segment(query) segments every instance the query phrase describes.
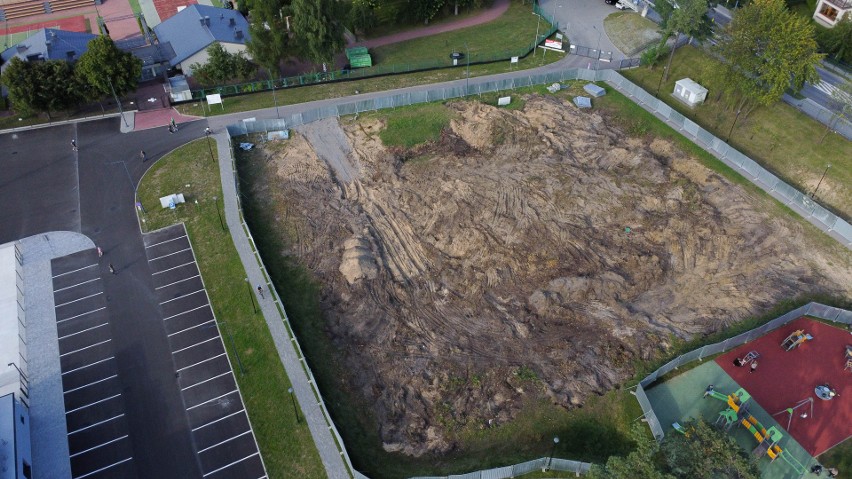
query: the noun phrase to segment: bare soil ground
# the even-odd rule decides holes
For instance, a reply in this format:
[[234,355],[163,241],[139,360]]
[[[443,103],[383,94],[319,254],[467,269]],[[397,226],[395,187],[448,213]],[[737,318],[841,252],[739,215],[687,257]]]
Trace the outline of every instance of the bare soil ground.
[[598,113],[581,112],[558,97],[531,95],[522,110],[508,111],[475,102],[449,102],[455,118],[437,141],[408,150],[385,147],[377,135],[385,126],[380,115],[311,124],[286,142],[261,145],[250,158],[266,158],[266,181],[252,185],[258,195],[275,199],[278,225],[291,247],[279,254],[296,256],[319,279],[327,330],[350,372],[343,384],[373,407],[385,449],[416,456],[449,451],[456,446],[454,431],[460,428],[497,426],[513,419],[527,398],[544,394],[565,407],[580,406],[589,395],[603,393],[629,378],[635,365],[667,348],[673,339],[714,331],[792,296],[818,292],[849,297],[852,286],[852,259],[847,249],[816,244],[794,220],[766,211],[766,198],[756,198],[658,138],[631,138]]

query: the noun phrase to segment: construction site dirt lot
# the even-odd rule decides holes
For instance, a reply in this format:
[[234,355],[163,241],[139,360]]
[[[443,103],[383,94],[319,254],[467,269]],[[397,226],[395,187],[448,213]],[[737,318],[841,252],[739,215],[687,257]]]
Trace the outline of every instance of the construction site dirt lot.
[[658,356],[677,340],[719,330],[746,317],[761,314],[781,300],[815,293],[849,298],[852,291],[852,257],[847,249],[820,238],[765,197],[731,182],[663,140],[648,136],[632,138],[604,113],[577,110],[567,97],[529,94],[520,110],[501,109],[474,100],[445,103],[450,120],[438,139],[410,148],[385,146],[379,136],[387,124],[384,114],[325,120],[298,128],[287,141],[267,142],[238,158],[260,170],[249,194],[261,200],[285,246],[275,253],[296,259],[319,283],[324,330],[346,370],[339,384],[369,406],[385,450],[414,456],[445,453],[459,447],[454,430],[466,427],[498,427],[513,420],[530,397],[545,397],[566,408],[581,406],[590,395],[603,394],[631,377],[637,364]]

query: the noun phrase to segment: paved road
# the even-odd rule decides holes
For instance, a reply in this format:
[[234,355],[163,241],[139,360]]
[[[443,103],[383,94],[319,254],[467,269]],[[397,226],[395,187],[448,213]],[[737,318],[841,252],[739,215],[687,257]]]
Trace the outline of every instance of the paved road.
[[611,52],[614,61],[626,58],[624,54],[613,45],[603,27],[603,20],[609,15],[619,11],[612,5],[608,5],[602,0],[540,0],[540,6],[545,12],[550,14],[558,21],[560,31],[566,33],[572,44],[584,46],[605,52]]
[[[4,152],[0,165],[5,170],[0,186],[0,200],[5,204],[0,219],[0,242],[55,230],[66,230],[84,233],[105,251],[105,255],[98,267],[109,312],[115,358],[133,444],[133,456],[139,477],[178,478],[200,477],[198,461],[190,437],[187,419],[175,377],[173,360],[166,338],[143,241],[134,212],[135,188],[145,170],[159,157],[191,139],[203,136],[204,125],[200,122],[184,125],[177,135],[163,135],[159,129],[119,135],[119,118],[102,120],[0,135],[0,151]],[[70,139],[76,137],[80,152],[71,151]],[[143,148],[150,160],[143,164],[138,155]],[[116,275],[109,274],[107,263],[114,264]]]

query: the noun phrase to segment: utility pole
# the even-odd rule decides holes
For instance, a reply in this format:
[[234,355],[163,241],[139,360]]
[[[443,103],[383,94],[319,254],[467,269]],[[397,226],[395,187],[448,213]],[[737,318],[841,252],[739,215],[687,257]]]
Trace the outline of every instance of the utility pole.
[[124,120],[125,127],[129,128],[129,124],[124,116],[121,104],[116,94],[110,78],[108,75],[107,78],[110,88],[115,100],[121,115],[123,122]]

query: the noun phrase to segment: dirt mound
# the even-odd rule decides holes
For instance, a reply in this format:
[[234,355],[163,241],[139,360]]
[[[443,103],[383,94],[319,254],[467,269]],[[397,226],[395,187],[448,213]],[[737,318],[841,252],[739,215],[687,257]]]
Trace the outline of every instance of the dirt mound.
[[[647,359],[668,346],[669,337],[685,338],[720,328],[786,298],[807,292],[851,293],[850,257],[845,249],[833,260],[804,236],[795,222],[762,212],[762,202],[660,140],[631,139],[598,115],[583,113],[553,97],[530,96],[522,111],[508,111],[473,102],[451,103],[457,118],[435,143],[407,151],[385,148],[377,136],[384,123],[373,117],[341,123],[350,144],[349,163],[359,165],[360,176],[337,176],[299,135],[276,151],[258,151],[258,155],[271,155],[272,178],[258,187],[285,190],[281,229],[293,238],[292,251],[315,273],[323,286],[322,303],[331,339],[341,348],[351,372],[348,385],[374,407],[385,449],[415,455],[452,449],[453,431],[468,424],[499,424],[512,419],[527,397],[545,394],[566,407],[582,404],[588,395],[602,393],[630,377],[636,359]],[[828,258],[835,266],[822,271]]]

